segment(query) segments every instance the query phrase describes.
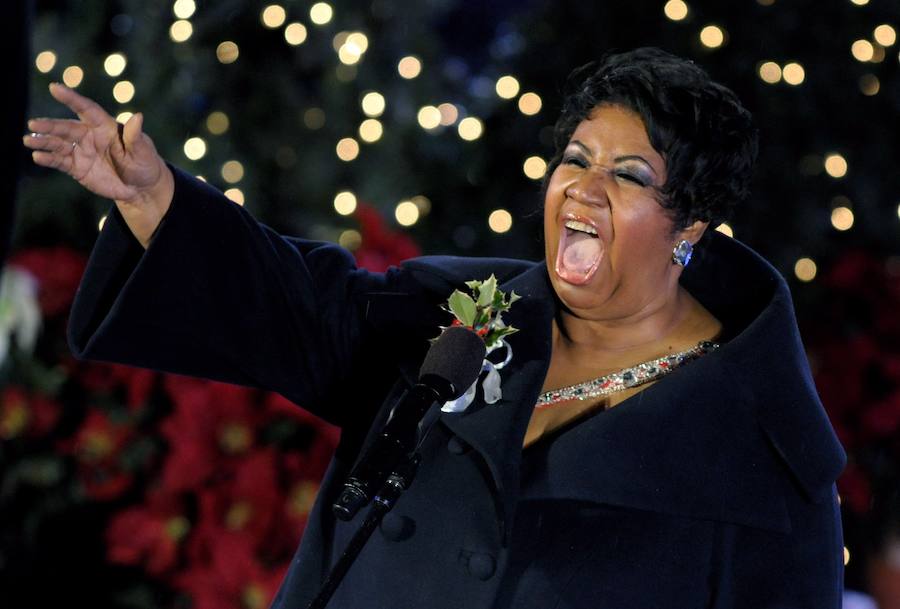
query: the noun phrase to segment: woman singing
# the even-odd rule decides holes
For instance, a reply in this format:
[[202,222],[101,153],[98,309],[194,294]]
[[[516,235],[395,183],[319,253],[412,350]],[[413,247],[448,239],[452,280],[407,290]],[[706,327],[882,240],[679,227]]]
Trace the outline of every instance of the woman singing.
[[513,358],[499,372],[502,396],[494,401],[481,384],[465,410],[440,412],[421,446],[418,477],[368,542],[327,606],[336,608],[427,609],[838,609],[841,603],[843,543],[835,481],[846,461],[813,386],[786,283],[776,270],[748,247],[713,230],[747,194],[757,147],[757,131],[739,99],[692,62],[651,47],[605,56],[571,74],[555,130],[556,149],[544,186],[545,261],[427,256],[377,274],[356,268],[351,254],[334,244],[279,235],[215,189],[160,159],[137,114],[121,129],[99,105],[58,84],[50,92],[79,118],[31,120],[25,141],[37,164],[65,171],[94,193],[113,200],[70,313],[69,342],[77,358],[106,360],[273,390],[342,428],[342,436],[298,551],[273,605],[279,609],[305,609],[360,523],[337,520],[331,509],[349,472],[402,393],[414,382],[430,340],[452,321],[441,305],[469,282],[495,276],[502,291],[520,295],[503,320],[520,331],[505,338]]

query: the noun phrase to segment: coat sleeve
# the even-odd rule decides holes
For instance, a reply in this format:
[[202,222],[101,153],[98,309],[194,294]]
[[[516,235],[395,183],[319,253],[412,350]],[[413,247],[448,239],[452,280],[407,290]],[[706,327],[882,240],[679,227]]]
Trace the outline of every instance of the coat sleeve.
[[342,425],[340,413],[324,412],[322,406],[354,364],[365,337],[363,292],[401,290],[405,274],[396,268],[384,274],[357,269],[350,253],[333,244],[281,236],[213,188],[172,166],[175,177],[175,198],[145,252],[113,203],[93,250],[72,307],[66,336],[75,358],[108,361],[273,390],[331,422]]
[[844,568],[842,527],[836,487],[832,485],[831,497],[815,503],[795,495],[787,500],[792,526],[790,534],[727,524],[718,527],[718,538],[712,558],[711,609],[840,609],[842,602]]

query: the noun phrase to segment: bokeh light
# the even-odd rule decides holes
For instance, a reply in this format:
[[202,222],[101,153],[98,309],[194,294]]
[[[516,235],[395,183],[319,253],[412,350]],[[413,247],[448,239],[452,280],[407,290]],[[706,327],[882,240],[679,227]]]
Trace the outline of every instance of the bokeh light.
[[420,214],[418,206],[413,202],[409,200],[405,200],[398,203],[395,209],[395,219],[400,225],[408,227],[413,225],[419,220]]
[[362,244],[362,236],[360,232],[354,229],[348,229],[343,231],[342,231],[338,239],[338,244],[343,247],[351,251],[357,250]]
[[459,135],[463,140],[470,141],[478,140],[483,133],[483,123],[478,118],[472,117],[466,117],[458,124],[458,131]]
[[323,109],[316,107],[312,107],[303,112],[303,123],[308,129],[315,130],[322,128],[325,124],[326,120],[326,116]]
[[333,204],[335,210],[338,214],[346,216],[354,213],[357,207],[357,199],[354,193],[350,191],[341,191],[334,197]]
[[860,39],[853,42],[851,46],[851,53],[855,59],[861,62],[866,62],[871,60],[874,55],[874,47],[868,40]]
[[891,25],[885,24],[881,24],[874,29],[873,33],[873,37],[877,43],[884,47],[892,46],[896,41],[897,36],[895,30]]
[[789,62],[782,68],[782,77],[787,84],[796,86],[802,84],[805,79],[805,71],[801,64],[797,62]]
[[845,206],[840,206],[833,209],[831,213],[831,223],[834,228],[840,231],[844,231],[848,230],[853,226],[854,220],[854,215],[851,209]]
[[545,160],[539,156],[530,156],[523,162],[523,172],[529,179],[538,180],[544,177],[547,169],[547,164]]
[[688,5],[681,0],[669,0],[664,7],[664,13],[666,17],[673,21],[680,21],[686,18],[688,11]]
[[193,15],[196,10],[196,5],[194,0],[176,0],[173,6],[173,12],[176,17],[180,19],[188,19]]
[[333,8],[327,3],[323,2],[319,2],[311,6],[309,13],[311,21],[317,25],[323,25],[329,23],[333,17]]
[[880,90],[880,80],[873,74],[863,74],[859,80],[859,88],[862,93],[867,96],[875,96]]
[[124,80],[116,83],[113,88],[112,92],[114,98],[118,103],[122,104],[130,102],[133,98],[135,94],[135,87],[130,81]]
[[346,162],[352,161],[358,157],[360,150],[359,143],[353,138],[348,137],[340,139],[336,146],[336,153],[339,159]]
[[440,125],[441,119],[441,111],[435,106],[429,105],[420,108],[417,114],[417,120],[420,126],[425,129],[428,130],[434,129]]
[[57,60],[56,54],[50,50],[46,50],[41,52],[36,56],[35,63],[37,70],[43,73],[48,73],[55,67]]
[[511,214],[506,210],[501,208],[491,212],[488,218],[488,224],[490,229],[494,232],[499,233],[503,233],[507,232],[511,229],[513,220]]
[[182,43],[188,40],[193,35],[193,27],[190,21],[182,19],[174,22],[171,26],[169,32],[170,38],[177,43]]
[[402,58],[398,63],[398,73],[405,79],[412,79],[417,77],[421,73],[422,65],[420,60],[416,56],[410,55]]
[[364,95],[361,101],[361,106],[364,113],[370,117],[376,117],[381,116],[385,109],[386,104],[384,96],[379,93],[374,91],[370,91]]
[[239,56],[239,48],[237,44],[232,41],[224,41],[217,46],[216,53],[217,59],[223,64],[230,64],[235,62]]
[[272,29],[277,28],[284,24],[287,16],[286,11],[281,5],[273,4],[265,7],[261,14],[261,20],[264,26]]
[[498,96],[504,99],[511,99],[518,95],[520,89],[520,85],[517,79],[510,75],[504,75],[498,79],[495,86],[495,90]]
[[721,223],[721,224],[717,226],[715,230],[730,237],[734,237],[734,233],[732,228],[729,224],[725,223]]
[[798,259],[794,266],[794,271],[795,275],[800,281],[807,282],[811,281],[816,277],[817,267],[814,261],[811,258],[805,257]]
[[119,123],[124,125],[133,115],[133,112],[127,111],[123,111],[116,116],[116,121]]
[[287,43],[293,46],[299,45],[306,41],[308,35],[307,28],[302,23],[296,22],[286,25],[284,32],[284,37]]
[[199,137],[191,137],[184,143],[183,150],[186,157],[191,160],[198,160],[205,156],[207,149],[206,141]]
[[63,72],[62,79],[64,84],[71,88],[77,88],[82,82],[84,77],[84,73],[81,67],[75,65],[67,67]]
[[236,160],[229,160],[222,165],[221,174],[224,180],[230,184],[234,184],[239,182],[243,179],[245,170],[242,164]]
[[228,117],[224,112],[218,111],[214,111],[207,116],[206,123],[207,130],[214,135],[220,135],[224,133],[229,129],[230,121]]
[[121,75],[125,69],[127,64],[127,59],[122,53],[114,53],[109,55],[108,55],[104,61],[104,71],[111,77],[117,77]]
[[238,204],[244,206],[245,200],[244,193],[238,188],[230,188],[225,190],[223,194],[229,199]]
[[699,36],[702,44],[708,48],[717,48],[723,45],[725,40],[725,33],[723,29],[715,25],[708,25],[702,29]]
[[840,153],[831,153],[826,156],[824,160],[824,167],[826,172],[832,177],[837,178],[841,178],[845,176],[848,170],[848,164],[845,158]]
[[449,126],[454,124],[458,118],[459,112],[455,105],[447,102],[437,105],[441,116],[440,124],[443,126]]
[[373,143],[379,140],[383,134],[383,125],[378,119],[370,118],[363,121],[360,125],[358,131],[360,138],[367,143]]
[[782,71],[780,66],[775,62],[771,61],[767,61],[760,64],[758,68],[758,72],[760,79],[769,84],[774,84],[780,81],[782,77]]
[[537,114],[540,112],[542,105],[542,101],[539,95],[533,92],[527,92],[520,96],[518,103],[518,107],[522,114],[530,116]]

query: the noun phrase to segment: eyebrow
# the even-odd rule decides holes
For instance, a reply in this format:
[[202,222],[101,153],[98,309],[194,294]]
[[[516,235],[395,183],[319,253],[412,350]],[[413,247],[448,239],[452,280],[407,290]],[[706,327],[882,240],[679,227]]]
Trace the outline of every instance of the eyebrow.
[[[638,155],[625,155],[614,158],[615,163],[627,160],[637,160],[641,161],[648,166],[648,167],[656,176],[657,173],[651,164],[644,158]],[[569,143],[577,146],[590,156],[592,155],[591,150],[583,143],[577,140],[574,140]]]

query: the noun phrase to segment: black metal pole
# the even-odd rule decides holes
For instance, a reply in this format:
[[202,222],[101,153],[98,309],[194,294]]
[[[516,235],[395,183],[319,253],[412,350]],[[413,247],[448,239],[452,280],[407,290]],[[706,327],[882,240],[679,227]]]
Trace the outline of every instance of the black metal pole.
[[373,504],[364,520],[333,567],[323,583],[318,594],[309,605],[307,609],[324,609],[338,586],[341,582],[375,529],[384,517],[393,507],[403,491],[409,487],[414,477],[421,457],[417,452],[409,460],[391,474],[373,501]]

